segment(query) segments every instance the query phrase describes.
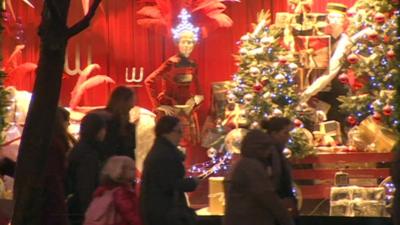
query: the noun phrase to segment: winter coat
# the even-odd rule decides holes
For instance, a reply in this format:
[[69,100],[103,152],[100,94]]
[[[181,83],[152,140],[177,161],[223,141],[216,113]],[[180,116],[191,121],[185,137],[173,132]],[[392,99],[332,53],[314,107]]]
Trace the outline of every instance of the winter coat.
[[225,187],[226,201],[226,207],[225,212],[224,225],[240,225],[244,224],[259,225],[275,225],[275,220],[281,225],[293,225],[293,222],[291,218],[278,195],[276,194],[274,186],[267,169],[259,159],[243,157],[235,165],[233,169],[226,179],[227,183]]
[[67,210],[65,203],[65,191],[66,159],[66,155],[69,149],[68,141],[61,135],[54,135],[49,148],[46,161],[46,167],[44,177],[44,208],[42,218],[43,216],[43,225],[51,225],[55,224],[62,225],[68,225]]
[[96,142],[89,142],[79,141],[70,153],[68,160],[67,185],[68,195],[71,196],[68,202],[69,213],[75,218],[69,218],[77,221],[78,225],[83,218],[84,213],[92,200],[92,196],[99,184],[99,175],[101,167],[99,154],[100,144]]
[[[185,178],[185,169],[183,164],[184,158],[183,154],[178,150],[176,146],[163,137],[158,137],[145,160],[142,176],[142,183],[140,197],[140,202],[142,218],[145,225],[166,225],[166,215],[169,209],[173,208],[175,198],[180,200],[179,204],[186,204],[184,196],[184,192],[189,192],[194,190],[198,183],[192,178]],[[178,195],[174,198],[174,192]]]
[[[136,194],[134,188],[126,186],[120,186],[114,191],[113,196],[113,200],[116,212],[118,213],[122,221],[114,225],[142,225],[142,223],[139,214],[139,210],[138,199]],[[97,188],[93,196],[95,198],[103,195],[107,191],[112,189],[116,187],[99,186],[101,187]]]

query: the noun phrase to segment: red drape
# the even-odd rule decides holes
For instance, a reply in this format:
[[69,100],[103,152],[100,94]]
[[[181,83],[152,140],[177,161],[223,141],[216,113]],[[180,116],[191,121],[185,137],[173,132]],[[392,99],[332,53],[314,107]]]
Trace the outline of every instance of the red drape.
[[[93,62],[100,64],[102,68],[99,74],[106,74],[115,79],[118,84],[125,84],[125,68],[144,67],[145,76],[154,70],[164,60],[175,53],[175,47],[171,39],[137,25],[135,12],[140,8],[139,1],[125,0],[112,1],[104,0],[101,7],[98,11],[90,28],[71,40],[69,46],[69,67],[74,68],[75,49],[79,44],[81,59],[81,67],[85,68],[88,51],[92,51]],[[236,43],[242,35],[251,30],[251,24],[256,21],[256,14],[262,9],[269,9],[274,14],[280,11],[287,11],[287,1],[259,0],[243,0],[239,3],[233,2],[226,2],[227,8],[226,12],[234,21],[233,27],[217,30],[211,33],[207,39],[200,41],[191,57],[198,63],[201,78],[201,82],[207,95],[205,99],[209,99],[210,87],[211,83],[216,81],[229,80],[232,74],[237,70],[232,55],[238,51]],[[37,62],[39,43],[37,35],[37,28],[39,24],[42,0],[30,0],[35,6],[34,10],[21,1],[12,1],[16,16],[20,18],[24,27],[26,48],[23,52],[20,62]],[[82,105],[104,105],[112,87],[103,86],[91,90],[84,97]],[[3,45],[5,59],[10,54],[16,43],[15,39],[16,25],[11,18],[7,24],[12,29],[4,38]],[[78,77],[64,75],[61,99],[62,104],[66,105],[70,98],[69,94]],[[24,77],[16,77],[11,83],[20,89],[31,90],[33,85],[34,75],[30,74]],[[75,0],[71,2],[70,17],[70,25],[84,15],[80,0]],[[137,88],[139,105],[147,108],[150,107],[149,100],[143,88]],[[317,0],[312,7],[314,12],[324,12],[328,0]],[[335,2],[341,2],[351,6],[356,0],[335,0]],[[210,104],[207,100],[201,112],[206,113]]]

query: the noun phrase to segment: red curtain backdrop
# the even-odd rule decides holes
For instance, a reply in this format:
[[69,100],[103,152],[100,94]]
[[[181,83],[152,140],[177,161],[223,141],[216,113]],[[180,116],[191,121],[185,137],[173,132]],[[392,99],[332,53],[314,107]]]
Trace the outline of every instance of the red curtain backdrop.
[[[140,27],[136,22],[136,12],[141,6],[140,1],[126,0],[113,1],[109,0],[104,0],[93,21],[90,28],[71,40],[68,49],[69,53],[68,57],[70,68],[74,68],[75,49],[79,45],[82,70],[86,66],[87,56],[91,48],[93,63],[98,63],[102,67],[99,74],[105,74],[111,77],[119,84],[125,84],[125,68],[143,67],[145,76],[149,74],[165,60],[176,52],[175,46],[170,38]],[[202,114],[207,113],[209,107],[210,91],[211,84],[217,81],[230,80],[233,73],[237,70],[232,55],[236,53],[238,49],[237,42],[243,34],[250,31],[252,25],[256,20],[257,13],[262,9],[271,10],[272,14],[282,11],[287,11],[287,1],[259,0],[241,0],[241,2],[224,2],[227,6],[226,13],[234,20],[234,25],[230,28],[220,29],[211,33],[208,38],[200,41],[192,56],[199,66],[200,80],[206,95],[206,101],[201,110]],[[35,6],[34,10],[21,1],[12,1],[16,17],[22,21],[26,46],[19,60],[21,62],[37,62],[39,43],[37,32],[43,0],[30,0]],[[104,105],[113,87],[104,85],[91,90],[85,95],[81,105]],[[15,37],[18,25],[11,17],[6,24],[10,31],[3,37],[3,46],[5,59],[11,53],[16,43]],[[78,77],[64,74],[61,103],[66,106],[70,98],[70,93]],[[18,89],[31,90],[33,86],[34,74],[29,74],[25,76],[14,77],[9,83],[17,86]],[[71,2],[70,17],[70,24],[74,23],[84,15],[80,0],[75,0]],[[136,88],[138,95],[138,105],[150,109],[150,102],[143,87]],[[327,0],[314,1],[313,12],[324,12]],[[336,0],[350,7],[356,0]]]

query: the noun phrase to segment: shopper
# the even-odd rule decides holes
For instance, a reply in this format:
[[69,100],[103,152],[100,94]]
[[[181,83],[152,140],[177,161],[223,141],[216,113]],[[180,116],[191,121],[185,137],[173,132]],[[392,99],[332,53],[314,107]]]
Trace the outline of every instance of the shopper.
[[225,194],[226,192],[226,205],[224,221],[223,225],[240,225],[244,224],[259,225],[275,225],[277,221],[279,225],[293,225],[294,223],[287,210],[284,206],[282,201],[277,194],[272,179],[273,172],[272,169],[272,162],[273,152],[276,151],[274,144],[271,139],[263,132],[259,130],[251,130],[245,137],[242,143],[241,152],[242,157],[233,167],[226,179]]
[[156,139],[153,146],[145,160],[142,176],[142,182],[140,198],[142,218],[145,225],[176,225],[167,222],[170,211],[178,205],[186,205],[184,193],[194,191],[198,183],[196,179],[185,177],[185,169],[183,163],[185,158],[183,153],[177,147],[182,137],[182,127],[178,118],[171,116],[163,116],[158,122],[155,127]]
[[106,107],[103,112],[109,115],[105,117],[107,121],[107,133],[104,142],[104,146],[103,153],[104,161],[110,157],[116,155],[123,155],[131,157],[133,159],[135,158],[136,136],[135,132],[136,129],[134,124],[130,122],[130,110],[134,107],[135,101],[135,93],[129,88],[124,86],[120,86],[115,88],[111,95]]
[[43,225],[54,225],[52,224],[64,225],[68,225],[67,210],[64,199],[65,199],[65,192],[66,164],[66,157],[71,148],[70,143],[71,137],[68,133],[67,129],[69,122],[69,112],[62,107],[58,107],[56,113],[51,142],[45,161],[44,184],[44,208],[42,216]]
[[80,225],[82,222],[84,213],[92,199],[92,195],[99,183],[99,177],[101,166],[101,157],[100,157],[102,146],[102,142],[104,139],[106,132],[106,124],[102,117],[97,114],[87,114],[82,120],[80,128],[80,137],[78,142],[70,153],[68,160],[67,189],[68,187],[68,202],[70,221],[72,225]]
[[142,225],[139,214],[139,208],[137,196],[135,192],[135,162],[130,157],[124,156],[113,156],[107,160],[107,161],[101,172],[100,182],[101,184],[96,190],[94,194],[94,198],[85,214],[85,225],[101,224],[124,225]]
[[283,200],[285,205],[290,212],[292,216],[298,216],[297,205],[297,200],[294,195],[293,190],[293,183],[290,164],[286,158],[283,153],[290,136],[290,132],[294,127],[292,122],[290,119],[283,117],[272,117],[267,120],[263,120],[261,123],[261,127],[267,131],[267,133],[271,138],[276,148],[276,151],[274,151],[273,164],[273,179],[277,193],[282,200]]

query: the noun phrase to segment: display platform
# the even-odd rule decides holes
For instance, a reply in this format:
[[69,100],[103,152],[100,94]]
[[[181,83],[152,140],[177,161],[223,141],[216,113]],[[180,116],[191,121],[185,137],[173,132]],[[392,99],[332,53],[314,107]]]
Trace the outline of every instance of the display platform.
[[[387,218],[365,217],[343,217],[321,216],[300,216],[296,222],[296,225],[351,225],[392,225],[391,219]],[[198,216],[198,225],[222,225],[222,216]]]

